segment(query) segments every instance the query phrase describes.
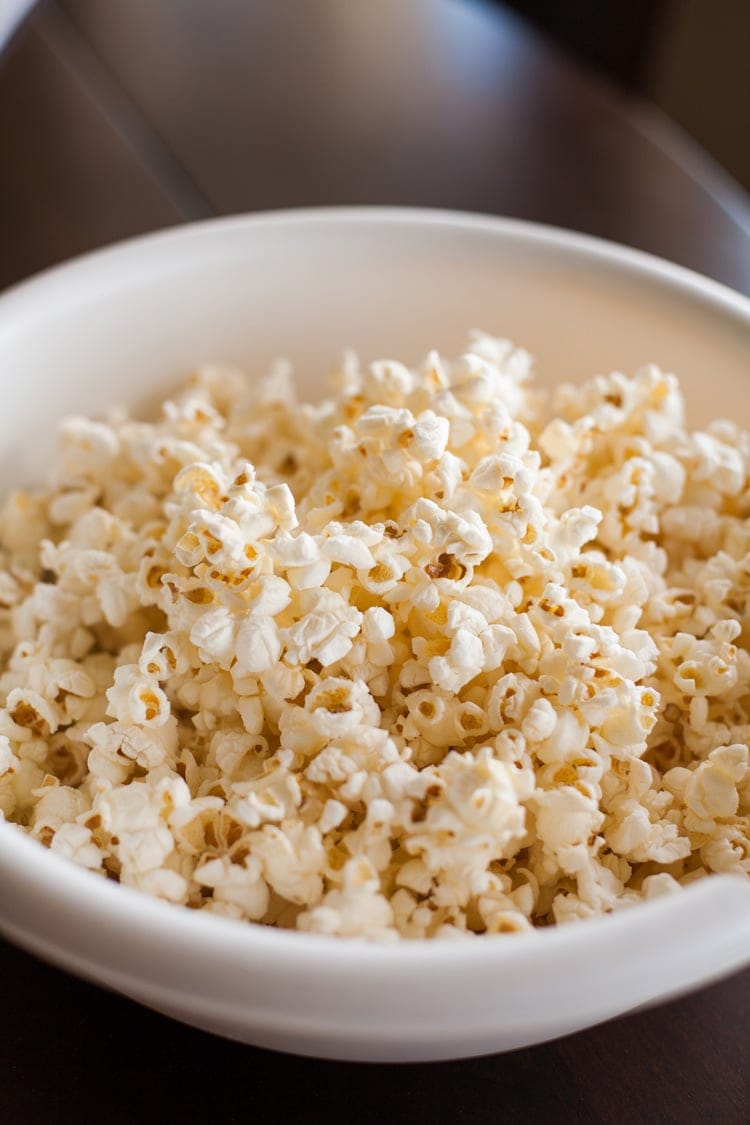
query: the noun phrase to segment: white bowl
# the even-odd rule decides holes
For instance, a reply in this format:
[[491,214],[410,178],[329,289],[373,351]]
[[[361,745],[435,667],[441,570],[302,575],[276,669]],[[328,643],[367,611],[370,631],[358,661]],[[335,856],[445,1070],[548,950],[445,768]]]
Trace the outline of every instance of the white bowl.
[[[318,390],[314,377],[349,343],[370,359],[384,354],[415,361],[433,345],[456,353],[472,326],[513,337],[536,353],[545,378],[577,377],[616,367],[629,371],[652,359],[680,374],[697,417],[727,413],[749,419],[750,301],[708,280],[656,259],[592,239],[516,222],[425,211],[367,209],[296,212],[225,220],[185,227],[88,256],[26,283],[0,298],[0,368],[5,404],[0,421],[0,485],[38,479],[60,415],[73,411],[94,412],[117,400],[135,403],[158,396],[174,379],[204,360],[226,360],[256,371],[280,353],[295,361],[311,394]],[[0,929],[12,940],[44,958],[194,1025],[248,1042],[318,1056],[365,1060],[423,1060],[465,1056],[523,1046],[576,1030],[719,978],[750,961],[750,882],[717,875],[682,892],[602,919],[524,936],[390,946],[271,930],[173,907],[96,877],[55,856],[10,825],[0,823]]]

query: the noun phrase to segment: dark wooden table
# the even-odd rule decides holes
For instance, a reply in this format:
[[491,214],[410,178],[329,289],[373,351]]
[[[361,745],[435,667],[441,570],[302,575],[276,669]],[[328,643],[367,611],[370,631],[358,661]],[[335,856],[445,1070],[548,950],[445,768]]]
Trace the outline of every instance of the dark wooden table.
[[[0,286],[104,242],[215,213],[305,204],[408,203],[509,214],[588,231],[665,255],[750,293],[750,207],[741,191],[657,113],[585,75],[502,8],[446,0],[277,0],[62,0],[40,7],[0,59]],[[38,963],[0,943],[0,1121],[9,1125],[88,1122],[297,1120],[481,1122],[745,1123],[750,1120],[750,971],[658,1010],[634,1015],[555,1043],[502,1056],[433,1066],[373,1067],[302,1060],[234,1045],[188,1029]]]

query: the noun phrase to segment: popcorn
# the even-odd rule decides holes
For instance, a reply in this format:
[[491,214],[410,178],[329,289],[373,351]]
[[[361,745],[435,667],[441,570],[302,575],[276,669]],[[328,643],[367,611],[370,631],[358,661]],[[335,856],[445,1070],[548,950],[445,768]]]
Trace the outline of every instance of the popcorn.
[[533,387],[530,356],[506,341],[475,333],[465,354],[452,364],[432,352],[417,371],[390,359],[365,368],[348,352],[334,377],[334,397],[314,406],[298,403],[288,363],[251,383],[235,370],[199,370],[150,424],[113,412],[105,422],[74,418],[63,424],[58,468],[47,491],[10,494],[0,510],[0,814],[73,863],[176,904],[274,926],[382,941],[508,934],[595,916],[669,893],[713,871],[750,876],[750,655],[745,647],[750,609],[750,436],[728,421],[689,434],[677,380],[650,366],[630,377],[615,373],[545,395]]
[[[269,887],[263,878],[261,865],[259,861],[248,856],[242,863],[234,863],[227,857],[217,857],[198,867],[194,873],[196,881],[203,887],[213,889],[212,904],[213,908],[220,904],[236,908],[237,916],[252,919],[262,919],[268,910],[269,898]],[[235,911],[218,911],[232,915]]]
[[698,823],[732,817],[737,813],[740,799],[737,786],[750,776],[750,759],[747,745],[733,745],[735,746],[718,747],[710,753],[708,757],[690,776],[685,787],[686,822],[689,826],[691,821]]
[[50,845],[51,850],[83,867],[93,870],[100,870],[103,856],[100,849],[95,843],[90,829],[77,822],[68,821],[60,824],[51,840]]
[[381,892],[378,875],[367,860],[353,860],[346,864],[342,873],[343,889],[331,889],[323,897],[320,904],[298,916],[297,923],[299,929],[308,932],[334,934],[384,940],[394,939],[397,935],[393,925],[393,911],[391,905]]

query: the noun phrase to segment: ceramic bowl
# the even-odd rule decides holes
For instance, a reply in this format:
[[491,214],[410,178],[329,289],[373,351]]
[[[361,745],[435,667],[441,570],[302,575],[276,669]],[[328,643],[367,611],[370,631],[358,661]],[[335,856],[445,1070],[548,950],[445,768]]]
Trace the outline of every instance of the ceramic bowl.
[[[180,228],[101,251],[49,272],[0,296],[0,373],[4,405],[0,418],[0,486],[33,482],[43,475],[59,417],[71,412],[94,413],[117,401],[144,408],[199,362],[215,359],[258,372],[280,353],[295,362],[306,394],[320,393],[320,376],[347,344],[367,358],[390,356],[416,363],[432,346],[456,354],[473,326],[515,339],[535,353],[544,380],[579,378],[615,368],[631,371],[652,360],[680,375],[695,422],[725,413],[749,423],[750,301],[669,263],[579,235],[517,222],[429,211],[342,209],[239,217]],[[406,942],[391,946],[265,929],[171,906],[101,879],[59,858],[9,824],[0,824],[0,929],[9,939],[56,964],[196,1026],[253,1044],[324,1057],[365,1060],[419,1060],[453,1058],[515,1048],[564,1034],[716,980],[750,961],[750,882],[721,875],[609,917],[536,933],[458,942]]]

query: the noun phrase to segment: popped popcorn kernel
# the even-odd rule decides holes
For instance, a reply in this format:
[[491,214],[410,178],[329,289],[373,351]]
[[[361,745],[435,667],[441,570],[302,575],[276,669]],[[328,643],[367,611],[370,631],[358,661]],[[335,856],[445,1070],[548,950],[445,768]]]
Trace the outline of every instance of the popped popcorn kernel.
[[281,361],[259,380],[216,366],[196,371],[150,423],[113,411],[106,420],[70,419],[62,425],[60,456],[47,489],[10,494],[0,508],[0,815],[76,865],[180,906],[272,926],[381,941],[496,937],[592,917],[671,893],[711,872],[750,876],[750,437],[729,421],[689,433],[677,379],[650,365],[630,377],[617,372],[545,393],[534,385],[531,356],[507,341],[476,333],[454,363],[432,351],[416,371],[392,359],[365,366],[347,352],[333,376],[331,397],[313,406],[298,402],[291,367]]

